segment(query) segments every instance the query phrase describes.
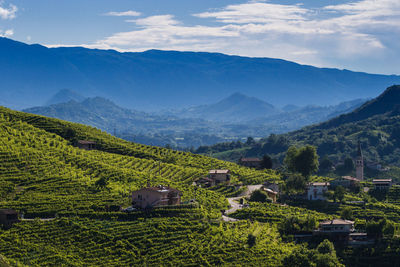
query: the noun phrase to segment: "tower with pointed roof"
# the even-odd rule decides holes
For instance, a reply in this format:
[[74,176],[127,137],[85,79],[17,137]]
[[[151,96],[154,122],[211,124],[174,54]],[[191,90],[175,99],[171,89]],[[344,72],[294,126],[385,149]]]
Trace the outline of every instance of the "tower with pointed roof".
[[361,181],[362,181],[364,177],[363,178],[364,172],[364,165],[362,152],[360,140],[358,143],[358,148],[356,160],[356,178]]

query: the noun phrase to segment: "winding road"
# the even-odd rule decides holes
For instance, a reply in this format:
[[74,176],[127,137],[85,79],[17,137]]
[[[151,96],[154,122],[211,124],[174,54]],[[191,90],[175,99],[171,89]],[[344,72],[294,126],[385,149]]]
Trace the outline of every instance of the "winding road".
[[225,221],[237,221],[237,219],[226,216],[238,210],[243,208],[243,206],[237,202],[240,199],[247,196],[252,195],[250,194],[257,190],[258,190],[263,186],[261,185],[249,185],[248,187],[247,185],[247,190],[241,193],[238,197],[228,198],[227,199],[231,207],[231,208],[225,211],[224,215],[222,215],[222,219]]

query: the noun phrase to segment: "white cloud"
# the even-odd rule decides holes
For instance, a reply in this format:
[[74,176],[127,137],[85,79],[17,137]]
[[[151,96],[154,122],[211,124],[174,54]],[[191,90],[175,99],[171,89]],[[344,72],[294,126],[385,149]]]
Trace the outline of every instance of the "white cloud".
[[141,14],[141,13],[136,11],[128,10],[129,11],[116,12],[112,11],[114,12],[109,12],[104,15],[109,16],[118,16],[116,17],[129,16],[134,17],[142,15]]
[[3,19],[14,19],[16,17],[16,13],[18,9],[15,5],[10,4],[8,8],[6,7],[1,7],[2,3],[0,1],[0,18]]
[[138,25],[140,26],[151,27],[158,27],[176,25],[180,23],[176,20],[175,20],[173,15],[157,15],[155,16],[150,16],[145,18],[133,20],[128,20],[128,22],[134,22]]
[[249,3],[234,5],[230,5],[224,8],[223,10],[214,12],[207,12],[195,14],[193,15],[200,18],[214,18],[221,22],[226,23],[244,24],[247,23],[268,23],[276,21],[287,20],[301,21],[305,19],[304,15],[310,12],[308,9],[303,8],[299,5],[285,5],[265,3],[255,2],[249,2]]
[[[155,15],[137,19],[125,20],[134,24],[132,31],[119,32],[91,44],[83,45],[90,48],[115,49],[122,51],[140,51],[151,49],[206,51],[220,52],[248,56],[261,56],[282,58],[308,64],[331,66],[331,62],[347,62],[368,57],[380,57],[384,51],[388,49],[388,41],[391,34],[398,34],[400,22],[400,0],[363,0],[339,5],[331,5],[320,8],[308,8],[300,4],[276,4],[264,1],[252,1],[240,4],[229,5],[223,8],[210,10],[192,15],[199,19],[198,25],[187,25],[171,14]],[[391,46],[396,46],[399,51],[399,46],[396,42]]]
[[4,32],[0,30],[0,37],[11,37],[14,33],[15,32],[11,29],[7,29],[9,30],[5,30]]

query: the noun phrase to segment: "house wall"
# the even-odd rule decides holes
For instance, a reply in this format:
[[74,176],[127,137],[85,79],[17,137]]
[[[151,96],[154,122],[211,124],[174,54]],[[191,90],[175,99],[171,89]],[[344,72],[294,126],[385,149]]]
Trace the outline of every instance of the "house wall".
[[164,202],[168,202],[167,194],[168,192],[163,193],[152,190],[145,189],[141,189],[132,193],[132,203],[137,207],[143,208],[152,207],[158,205],[168,205],[168,203],[162,203]]
[[353,228],[353,226],[349,224],[345,224],[343,225],[324,225],[320,228],[324,231],[335,232],[350,232]]
[[229,183],[230,179],[230,174],[209,174],[209,178],[215,180],[217,184],[218,183],[227,182]]
[[324,191],[325,193],[328,189],[327,186],[311,186],[308,188],[307,195],[308,200],[325,200]]

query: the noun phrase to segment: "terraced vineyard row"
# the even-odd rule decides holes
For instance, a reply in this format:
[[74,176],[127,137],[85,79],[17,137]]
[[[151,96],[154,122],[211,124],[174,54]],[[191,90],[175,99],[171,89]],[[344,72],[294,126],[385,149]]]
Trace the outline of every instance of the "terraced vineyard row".
[[[210,224],[183,218],[152,218],[152,220],[137,220],[133,222],[126,222],[104,221],[74,218],[63,218],[58,220],[46,222],[29,222],[19,223],[12,229],[0,234],[0,253],[9,258],[18,259],[22,264],[33,265],[108,266],[151,265],[163,263],[170,266],[189,265],[195,266],[202,265],[228,265],[239,262],[248,265],[265,265],[278,266],[284,254],[291,251],[294,245],[282,243],[275,228],[246,222],[240,222],[233,224]],[[254,235],[258,241],[253,247],[248,245],[248,234]]]

